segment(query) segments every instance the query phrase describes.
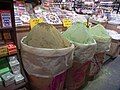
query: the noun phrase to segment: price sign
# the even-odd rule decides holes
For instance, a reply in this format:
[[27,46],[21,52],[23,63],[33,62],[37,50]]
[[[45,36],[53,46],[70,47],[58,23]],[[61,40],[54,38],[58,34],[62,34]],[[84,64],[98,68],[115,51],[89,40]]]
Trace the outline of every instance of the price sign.
[[65,18],[64,20],[63,18],[63,26],[66,27],[70,27],[72,24],[72,20],[70,19]]
[[31,19],[30,22],[31,29],[39,23],[45,22],[44,21],[44,19],[42,18],[37,19],[39,18],[37,18],[33,18],[35,19]]
[[43,18],[39,18],[39,23],[45,22],[44,21],[44,19]]

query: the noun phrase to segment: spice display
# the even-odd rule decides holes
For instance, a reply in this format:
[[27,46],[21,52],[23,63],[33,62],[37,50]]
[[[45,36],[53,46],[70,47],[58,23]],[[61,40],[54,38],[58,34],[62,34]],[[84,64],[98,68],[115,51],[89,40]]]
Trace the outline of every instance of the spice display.
[[62,24],[61,20],[60,19],[57,15],[56,13],[43,13],[43,15],[47,23],[52,24]]
[[75,44],[76,48],[75,49],[75,58],[81,62],[83,62],[87,60],[89,59],[87,58],[92,59],[96,49],[96,43],[94,39],[92,37],[87,30],[88,28],[83,24],[79,22],[78,22],[74,24],[69,28],[68,29],[68,30],[63,33],[64,38],[65,37],[70,41]]
[[41,23],[39,24],[32,28],[32,29],[24,41],[24,43],[30,46],[36,47],[39,48],[48,48],[55,49],[64,48],[70,46],[70,43],[64,38],[62,36],[58,30],[53,26],[45,23]]
[[99,24],[93,27],[91,27],[89,31],[95,40],[96,40],[97,44],[97,52],[105,51],[109,49],[111,39],[109,35],[105,29],[102,25]]
[[87,29],[87,27],[83,24],[79,22],[76,23],[72,26],[65,32],[64,33],[63,35],[72,42],[78,44],[90,44],[94,42],[93,38],[89,35],[91,34],[88,34]]

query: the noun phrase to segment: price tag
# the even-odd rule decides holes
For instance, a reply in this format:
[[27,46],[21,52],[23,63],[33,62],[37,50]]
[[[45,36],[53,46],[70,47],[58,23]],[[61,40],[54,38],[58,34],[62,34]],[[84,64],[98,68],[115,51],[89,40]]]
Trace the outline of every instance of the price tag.
[[45,22],[44,21],[44,19],[43,18],[39,18],[39,23]]
[[64,20],[63,18],[63,26],[68,28],[69,27],[72,25],[72,20],[70,19],[65,18]]
[[36,18],[33,18],[35,19],[31,19],[30,22],[31,29],[39,23],[40,23],[44,22],[43,18],[38,18],[40,19]]

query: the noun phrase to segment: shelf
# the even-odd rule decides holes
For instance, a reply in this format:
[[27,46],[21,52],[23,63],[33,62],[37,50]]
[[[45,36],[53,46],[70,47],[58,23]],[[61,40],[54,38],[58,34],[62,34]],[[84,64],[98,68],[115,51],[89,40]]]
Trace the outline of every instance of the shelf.
[[6,87],[2,86],[0,86],[0,90],[17,90],[23,87],[26,87],[28,83],[28,81],[24,71],[22,67],[21,69],[21,74],[23,75],[24,79],[24,81],[18,84],[15,84],[15,82],[12,84]]
[[7,3],[8,2],[9,3],[13,0],[0,0],[0,2],[4,2]]
[[16,52],[15,54],[7,55],[0,57],[0,59],[3,58],[16,55],[18,54]]
[[28,83],[28,81],[23,69],[22,67],[21,72],[25,79],[24,80],[24,81],[18,84],[14,84],[16,83],[10,85],[6,87],[2,86],[0,86],[0,90],[17,90],[23,87],[26,87]]
[[30,31],[30,26],[28,25],[24,26],[18,26],[16,27],[16,31],[17,33],[28,32]]
[[[12,27],[10,28],[0,28],[0,33],[7,32],[9,32],[11,36],[12,42],[15,42],[13,43],[17,46],[17,42],[16,31],[15,24],[14,11],[14,7],[13,2],[15,1],[11,0],[0,0],[0,10],[10,10],[11,12],[11,17]],[[23,87],[26,86],[27,82],[27,79],[24,73],[23,69],[22,64],[19,58],[16,59],[18,59],[18,60],[20,63],[20,65],[22,72],[21,71],[22,74],[25,78],[26,79],[22,82],[16,85],[15,83],[10,85],[6,87],[2,86],[0,86],[0,90],[18,90],[18,89]],[[0,58],[5,58],[3,57],[8,58],[10,56],[17,55],[17,57],[20,56],[19,55],[18,51],[19,51],[17,47],[17,52],[16,54],[8,55],[1,57]]]
[[9,28],[0,28],[0,32],[3,31],[9,31],[14,29],[11,27]]
[[2,86],[0,86],[0,90],[18,90],[19,89],[27,86],[28,82],[27,78],[23,70],[23,68],[21,68],[21,72],[24,77],[24,81],[18,84],[15,84],[15,82],[12,84],[6,87]]
[[26,82],[22,82],[19,84],[12,84],[6,87],[2,86],[0,86],[0,90],[17,90],[17,89],[25,86],[26,84]]

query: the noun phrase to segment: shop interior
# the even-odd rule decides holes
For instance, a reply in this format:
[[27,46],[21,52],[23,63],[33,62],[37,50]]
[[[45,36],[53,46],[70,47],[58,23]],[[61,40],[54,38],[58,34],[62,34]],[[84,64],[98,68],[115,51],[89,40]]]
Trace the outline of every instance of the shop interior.
[[0,0],[0,90],[120,90],[120,0]]

